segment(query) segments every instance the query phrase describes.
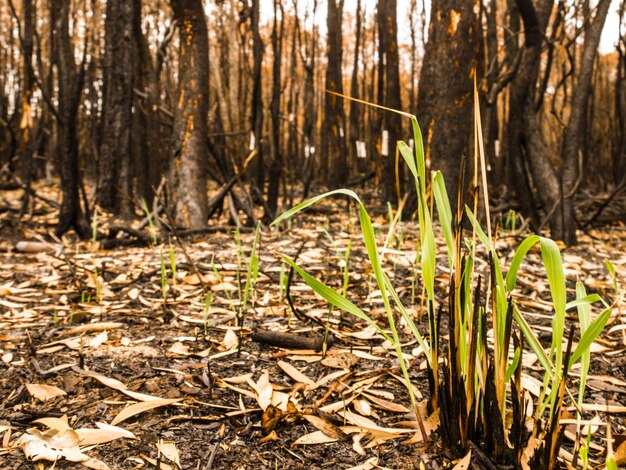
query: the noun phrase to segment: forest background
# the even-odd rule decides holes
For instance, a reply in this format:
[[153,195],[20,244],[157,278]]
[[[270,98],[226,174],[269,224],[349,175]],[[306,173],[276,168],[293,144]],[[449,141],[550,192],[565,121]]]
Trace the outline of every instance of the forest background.
[[[251,225],[274,218],[282,207],[309,195],[311,186],[333,188],[374,180],[383,201],[398,202],[411,188],[394,151],[397,139],[409,140],[409,123],[399,116],[324,92],[329,90],[417,115],[423,132],[428,167],[442,170],[451,191],[458,187],[461,163],[473,154],[473,86],[478,86],[490,183],[498,205],[520,212],[535,231],[549,226],[554,237],[573,245],[580,225],[574,202],[593,194],[619,195],[625,184],[624,1],[563,0],[407,1],[234,1],[80,1],[8,0],[0,6],[0,132],[0,175],[3,189],[23,189],[22,215],[32,207],[33,181],[59,176],[61,195],[56,235],[74,229],[82,237],[89,236],[88,222],[95,207],[125,217],[141,213],[141,200],[152,206],[157,194],[180,228],[202,229],[213,215],[228,208],[230,222]],[[415,209],[413,196],[406,207]]]

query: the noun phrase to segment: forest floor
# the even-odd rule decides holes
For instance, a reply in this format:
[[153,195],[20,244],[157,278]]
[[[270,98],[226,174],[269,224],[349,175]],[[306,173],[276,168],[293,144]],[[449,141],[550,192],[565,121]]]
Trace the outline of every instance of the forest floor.
[[[24,451],[60,457],[54,468],[151,468],[216,469],[245,468],[352,468],[435,469],[452,467],[456,461],[442,450],[436,437],[436,415],[426,421],[434,436],[426,443],[420,440],[406,387],[400,378],[394,349],[359,319],[333,311],[296,276],[290,288],[295,307],[306,315],[295,316],[284,295],[288,270],[280,255],[298,256],[299,265],[337,289],[341,289],[346,248],[350,240],[348,297],[384,326],[385,313],[369,267],[356,216],[343,201],[333,201],[297,217],[283,231],[263,230],[258,250],[260,268],[242,330],[236,327],[254,234],[224,230],[152,246],[105,249],[93,243],[66,239],[60,244],[32,245],[33,253],[17,252],[16,242],[48,239],[54,223],[50,209],[37,203],[36,214],[28,223],[17,223],[10,211],[0,215],[0,441],[0,469],[51,468],[52,461],[29,462]],[[586,420],[597,416],[592,435],[591,461],[604,463],[606,424],[611,422],[615,449],[626,439],[626,305],[622,299],[594,347],[585,403],[589,405]],[[616,298],[613,280],[604,263],[611,260],[622,288],[626,285],[626,229],[622,224],[581,233],[579,245],[562,251],[569,287],[578,279],[610,303]],[[419,320],[420,282],[415,283],[416,224],[402,222],[384,255],[387,270],[403,301]],[[549,345],[552,307],[539,253],[532,253],[520,271],[518,304],[544,345]],[[325,329],[308,316],[329,323],[334,342],[325,355],[314,349],[280,348],[258,342],[258,331],[287,332],[319,341]],[[428,388],[424,356],[407,329],[400,335],[412,382],[421,400],[427,398]],[[521,238],[503,232],[496,248],[507,266]],[[526,369],[529,390],[541,385],[541,367],[530,364]],[[373,218],[382,245],[389,224],[383,216]],[[81,451],[92,459],[79,464],[67,461]],[[579,380],[573,372],[568,386],[575,396]],[[436,281],[443,293],[447,274],[441,272]],[[349,437],[332,437],[340,426]],[[44,433],[49,427],[59,431],[54,438]],[[564,449],[571,451],[573,442],[566,437]],[[427,331],[424,317],[418,327]]]

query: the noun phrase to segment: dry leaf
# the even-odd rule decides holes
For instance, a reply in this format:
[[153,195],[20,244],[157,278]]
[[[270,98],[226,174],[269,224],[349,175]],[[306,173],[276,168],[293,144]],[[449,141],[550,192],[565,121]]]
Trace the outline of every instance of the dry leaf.
[[125,326],[124,323],[116,322],[98,322],[100,323],[95,323],[77,326],[72,328],[66,332],[66,335],[71,335],[85,333],[85,332],[102,331],[121,328]]
[[182,356],[188,356],[191,354],[189,350],[189,346],[179,341],[177,341],[168,349],[168,353],[175,355]]
[[332,438],[328,436],[321,431],[314,431],[314,432],[304,435],[297,439],[292,445],[304,445],[321,444],[335,442],[339,440],[339,438]]
[[327,420],[319,416],[305,414],[301,416],[303,418],[322,432],[327,436],[336,440],[344,439],[346,435],[341,429],[341,428],[331,423]]
[[372,394],[367,393],[363,393],[363,396],[367,397],[372,403],[382,409],[389,411],[397,412],[402,413],[408,413],[411,411],[404,406],[400,404],[385,400],[376,396]]
[[272,405],[269,405],[262,414],[261,421],[262,426],[266,434],[274,430],[279,423],[282,417],[282,411],[278,408]]
[[262,438],[259,442],[262,444],[269,442],[279,441],[281,440],[278,436],[275,431],[271,431],[268,435]]
[[345,470],[369,470],[374,468],[378,466],[378,458],[376,457],[372,457],[361,464],[351,467]]
[[259,379],[257,383],[253,382],[250,378],[248,381],[249,385],[255,390],[256,394],[256,400],[263,411],[272,403],[272,399],[273,389],[271,384],[269,380],[269,373],[266,369]]
[[372,412],[371,407],[368,401],[362,399],[358,399],[353,402],[353,405],[356,411],[362,415],[367,416],[371,416]]
[[94,372],[81,369],[73,365],[72,370],[77,373],[83,375],[93,378],[97,380],[104,385],[108,387],[116,390],[136,400],[148,402],[149,401],[161,400],[161,398],[133,391],[127,389],[126,385],[119,381]]
[[159,452],[171,462],[175,464],[179,468],[181,468],[180,460],[180,456],[177,448],[174,442],[168,441],[159,440],[156,445]]
[[76,429],[76,432],[80,440],[79,444],[82,446],[86,446],[102,444],[121,438],[136,439],[136,436],[131,432],[122,428],[104,423],[98,422],[96,423],[97,429],[88,429],[86,428]]
[[105,463],[95,458],[91,458],[82,452],[79,447],[79,438],[77,433],[73,430],[69,429],[59,432],[55,429],[51,429],[45,433],[40,433],[37,429],[32,429],[18,440],[17,445],[21,447],[26,457],[31,461],[48,460],[54,462],[64,459],[74,462],[80,462],[82,465],[95,470],[108,470],[109,468]]
[[170,405],[180,401],[180,399],[157,399],[152,401],[141,402],[131,405],[125,408],[115,417],[111,423],[114,426],[131,417],[144,412],[157,408]]
[[344,369],[348,369],[354,365],[355,365],[358,360],[357,356],[351,353],[347,352],[344,352],[328,356],[321,361],[324,366],[335,368]]
[[278,366],[288,375],[297,382],[304,383],[313,391],[316,387],[316,383],[292,365],[282,360],[278,362]]
[[55,386],[48,385],[42,384],[29,384],[25,384],[25,385],[29,393],[35,398],[41,401],[46,401],[53,398],[66,395],[65,391]]
[[234,329],[229,328],[226,332],[223,340],[221,344],[226,351],[234,349],[238,346],[239,341],[237,335],[233,330]]
[[47,417],[38,419],[31,422],[34,424],[41,424],[51,429],[55,429],[57,431],[64,431],[70,428],[68,421],[67,415],[63,415],[63,416],[59,418],[55,417]]
[[[149,457],[143,454],[140,454],[141,457],[154,467],[157,468],[157,460]],[[158,465],[159,470],[174,470],[174,467],[163,462],[159,462]]]

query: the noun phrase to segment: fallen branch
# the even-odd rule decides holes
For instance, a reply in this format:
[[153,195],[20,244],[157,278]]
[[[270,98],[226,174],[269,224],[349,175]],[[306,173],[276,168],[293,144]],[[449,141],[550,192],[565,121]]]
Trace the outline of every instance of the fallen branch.
[[[324,341],[324,336],[314,337],[316,338],[304,337],[296,334],[258,329],[252,333],[251,337],[252,341],[276,347],[295,350],[311,350],[320,351],[323,349]],[[327,341],[329,348],[332,344],[332,337],[329,336]]]

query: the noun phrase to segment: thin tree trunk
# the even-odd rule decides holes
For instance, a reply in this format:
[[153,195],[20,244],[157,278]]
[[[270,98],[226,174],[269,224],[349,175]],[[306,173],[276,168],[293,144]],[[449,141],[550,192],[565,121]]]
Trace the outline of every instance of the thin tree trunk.
[[[345,131],[345,113],[343,105],[343,99],[335,95],[327,93],[324,96],[324,116],[322,125],[321,144],[321,160],[320,169],[322,173],[322,181],[326,181],[333,187],[344,186],[347,182],[349,175],[347,161]],[[343,54],[342,37],[342,16],[344,0],[327,0],[328,4],[327,21],[328,36],[327,63],[325,89],[338,93],[343,94],[342,73],[342,58]]]
[[[349,111],[349,154],[351,163],[357,162],[359,171],[364,171],[364,165],[358,157],[357,146],[361,140],[360,130],[362,121],[361,110],[363,105],[351,100]],[[358,0],[356,10],[356,24],[353,68],[352,72],[350,88],[350,96],[359,99],[360,97],[358,80],[359,74],[359,58],[361,42],[362,29],[361,8],[361,0]]]
[[208,214],[207,177],[208,145],[207,134],[208,92],[208,33],[202,0],[172,0],[174,16],[178,23],[179,33],[179,49],[178,96],[175,115],[169,174],[170,195],[176,224],[191,229],[199,229],[206,226]]
[[280,119],[281,71],[282,49],[284,17],[284,12],[281,7],[281,18],[279,24],[278,17],[279,7],[278,0],[274,0],[274,22],[272,32],[272,47],[274,55],[272,71],[272,96],[270,104],[271,130],[271,160],[268,173],[269,184],[268,186],[267,205],[268,213],[265,215],[268,220],[273,219],[276,215],[278,203],[279,189],[282,167],[281,137],[280,128]]
[[107,0],[105,27],[105,40],[102,120],[98,167],[97,202],[102,208],[115,213],[130,214],[132,197],[130,168],[133,74],[133,18],[134,10],[132,1],[122,0]]
[[61,121],[57,123],[57,142],[58,168],[60,176],[62,191],[62,199],[56,231],[57,237],[74,228],[81,237],[88,235],[87,224],[80,206],[79,191],[78,141],[77,123],[80,94],[82,87],[82,74],[78,72],[74,57],[74,50],[69,33],[69,26],[70,0],[59,0],[50,3],[54,32],[54,46],[57,56],[58,90],[58,113]]
[[[399,58],[397,38],[397,0],[378,0],[377,20],[379,27],[379,93],[380,101],[383,105],[396,110],[402,110],[400,90],[399,65]],[[381,129],[383,133],[382,151],[383,163],[383,177],[386,200],[394,204],[398,202],[398,190],[402,194],[403,173],[402,171],[403,165],[398,166],[397,182],[401,185],[396,189],[396,179],[395,150],[397,143],[402,137],[402,118],[398,113],[383,112]]]
[[576,222],[574,210],[574,198],[579,172],[579,154],[582,150],[587,112],[587,107],[592,91],[592,81],[594,65],[600,40],[610,5],[611,0],[600,0],[593,21],[586,31],[581,60],[578,82],[572,98],[570,116],[565,132],[563,149],[562,216],[562,233],[552,234],[555,238],[561,239],[568,245],[576,244]]
[[536,10],[531,0],[515,0],[524,25],[524,50],[518,70],[511,84],[509,92],[509,109],[507,129],[507,151],[511,166],[511,174],[517,197],[525,213],[533,222],[533,227],[537,228],[538,215],[536,211],[532,185],[529,176],[530,169],[533,168],[534,185],[543,189],[536,194],[544,207],[550,206],[550,201],[557,201],[559,196],[558,179],[548,159],[547,151],[538,127],[535,109],[534,90],[539,71],[541,47],[546,26],[552,10],[552,0],[541,0]]
[[260,0],[252,0],[252,5],[251,24],[253,45],[252,48],[253,60],[251,110],[251,122],[253,146],[257,151],[254,164],[256,171],[256,183],[260,191],[263,192],[265,183],[263,145],[262,146],[263,134],[263,110],[262,87],[262,66],[264,46],[259,30],[260,16]]
[[137,189],[141,196],[149,205],[152,201],[155,192],[167,167],[162,146],[161,118],[159,113],[160,99],[159,79],[154,61],[147,42],[141,28],[141,18],[142,0],[133,0],[134,15],[133,22],[134,48],[139,58],[136,64],[134,86],[143,92],[143,97],[133,96],[133,100],[135,104],[134,127],[137,131],[132,137],[134,141],[133,150],[134,173],[137,179]]

